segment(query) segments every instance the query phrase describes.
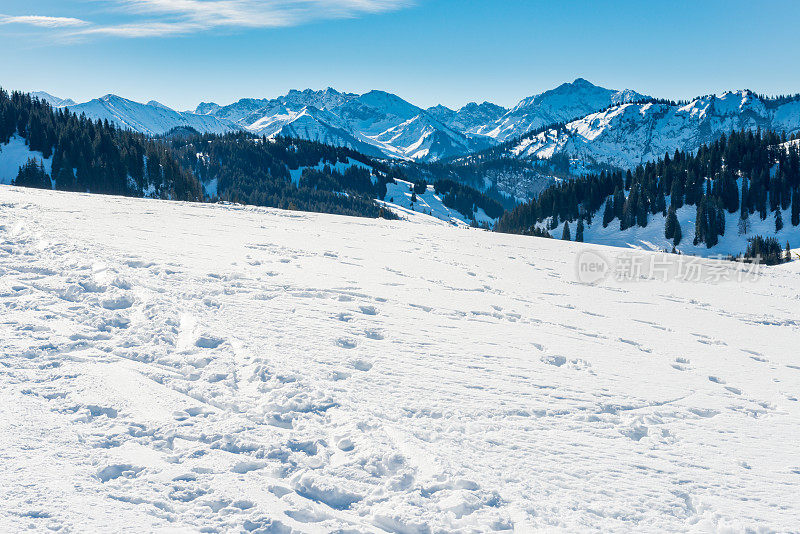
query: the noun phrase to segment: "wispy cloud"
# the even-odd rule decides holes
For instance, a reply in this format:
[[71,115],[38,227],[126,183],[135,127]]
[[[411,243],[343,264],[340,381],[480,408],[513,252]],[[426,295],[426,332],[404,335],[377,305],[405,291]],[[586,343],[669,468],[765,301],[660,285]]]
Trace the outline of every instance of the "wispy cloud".
[[95,0],[95,4],[103,4],[116,21],[112,23],[95,23],[75,18],[36,16],[10,16],[0,15],[0,24],[20,23],[42,27],[60,29],[65,37],[82,37],[101,36],[135,38],[185,35],[222,28],[234,29],[273,28],[293,26],[317,20],[348,18],[400,9],[413,4],[415,0]]
[[14,16],[0,15],[0,25],[17,24],[48,28],[63,28],[85,26],[91,24],[86,21],[77,18],[63,17],[37,16],[36,15]]

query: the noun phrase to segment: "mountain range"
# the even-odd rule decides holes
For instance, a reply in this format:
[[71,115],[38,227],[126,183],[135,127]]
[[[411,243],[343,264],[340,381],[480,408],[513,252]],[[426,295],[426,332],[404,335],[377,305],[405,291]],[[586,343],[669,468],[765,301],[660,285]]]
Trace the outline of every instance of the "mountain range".
[[606,89],[580,78],[524,99],[511,109],[489,102],[470,103],[457,110],[440,105],[423,109],[391,93],[375,90],[359,95],[333,89],[294,91],[273,99],[245,98],[226,106],[204,101],[193,111],[177,112],[153,100],[143,105],[111,94],[79,105],[42,92],[35,95],[57,107],[67,107],[72,111],[150,135],[162,135],[177,127],[190,127],[202,133],[248,131],[258,135],[295,137],[348,147],[370,156],[420,162],[438,162],[472,157],[522,160],[549,159],[556,155],[568,156],[573,172],[601,165],[630,168],[678,149],[690,151],[733,129],[771,129],[792,133],[800,130],[800,97],[772,99],[744,90],[705,96],[681,103],[654,99],[635,91]]
[[699,147],[735,130],[768,130],[790,134],[800,132],[800,96],[778,99],[763,98],[748,90],[699,97],[687,103],[649,102],[617,105],[570,122],[563,126],[550,128],[524,136],[520,139],[508,144],[498,156],[525,159],[537,158],[548,159],[557,154],[566,154],[583,168],[603,164],[624,169],[630,169],[641,163],[654,160],[676,150],[692,152]]

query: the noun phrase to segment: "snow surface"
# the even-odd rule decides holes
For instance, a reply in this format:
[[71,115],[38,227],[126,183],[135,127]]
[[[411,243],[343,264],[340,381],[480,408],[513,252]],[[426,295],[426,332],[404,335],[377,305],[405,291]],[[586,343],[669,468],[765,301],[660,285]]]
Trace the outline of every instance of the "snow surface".
[[800,262],[768,270],[757,281],[718,284],[648,280],[587,286],[576,282],[575,260],[583,250],[610,255],[613,249],[416,222],[373,220],[275,210],[40,191],[0,186],[0,452],[0,531],[148,532],[153,531],[309,532],[664,531],[796,531],[800,497],[800,424],[797,295]]

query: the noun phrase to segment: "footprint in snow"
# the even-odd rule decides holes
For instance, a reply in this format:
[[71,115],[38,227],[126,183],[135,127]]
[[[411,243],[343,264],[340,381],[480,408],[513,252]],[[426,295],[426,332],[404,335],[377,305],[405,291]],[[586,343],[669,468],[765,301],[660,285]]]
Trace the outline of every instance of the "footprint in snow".
[[364,333],[365,337],[369,339],[376,340],[382,340],[384,339],[384,335],[379,331],[375,330],[366,330]]
[[196,340],[195,345],[200,348],[215,349],[219,347],[225,340],[221,338],[208,334],[203,334]]
[[113,464],[98,470],[97,477],[104,483],[120,477],[133,478],[144,468],[139,467],[135,467],[129,464]]
[[347,338],[340,338],[336,340],[335,344],[340,347],[346,349],[351,349],[356,347],[357,345],[355,341],[351,339]]
[[372,363],[365,360],[356,360],[352,362],[352,367],[358,370],[366,372],[371,370],[373,366]]
[[120,295],[122,296],[109,298],[101,301],[101,306],[108,310],[118,310],[127,309],[134,305],[134,298],[128,295]]
[[689,362],[690,361],[685,358],[675,358],[675,363],[672,364],[672,368],[677,370],[680,371],[686,371],[688,368]]
[[563,366],[567,361],[564,356],[549,356],[542,358],[542,361],[547,364],[559,367]]

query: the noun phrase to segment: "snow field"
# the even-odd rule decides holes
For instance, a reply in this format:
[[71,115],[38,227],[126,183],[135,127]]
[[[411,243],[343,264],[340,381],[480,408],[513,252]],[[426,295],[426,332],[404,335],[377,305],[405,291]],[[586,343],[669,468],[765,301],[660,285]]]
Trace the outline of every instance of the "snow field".
[[796,445],[800,436],[797,286],[800,271],[792,264],[771,269],[755,282],[716,285],[656,281],[590,286],[576,282],[575,257],[586,248],[613,255],[611,248],[491,233],[424,222],[373,220],[255,208],[156,201],[1,187],[0,212],[0,531],[140,532],[145,531],[263,532],[710,531],[790,531],[797,528],[800,476]]

